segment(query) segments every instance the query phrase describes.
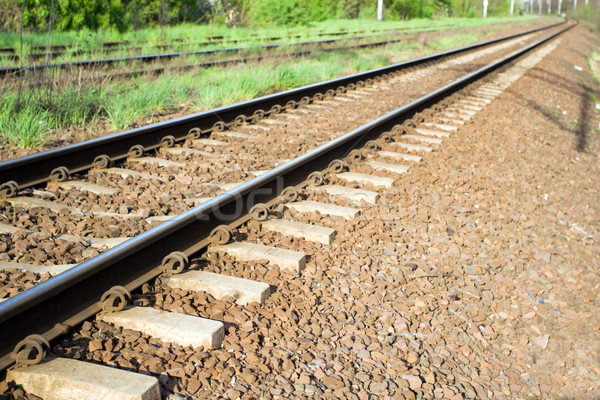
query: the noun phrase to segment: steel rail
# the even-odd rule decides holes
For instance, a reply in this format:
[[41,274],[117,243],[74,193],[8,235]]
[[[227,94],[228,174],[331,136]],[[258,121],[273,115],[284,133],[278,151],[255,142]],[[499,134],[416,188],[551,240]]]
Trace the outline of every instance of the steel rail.
[[576,25],[570,24],[559,31],[551,34],[499,60],[465,76],[350,132],[327,143],[182,214],[64,272],[0,304],[0,370],[6,369],[13,363],[9,355],[16,343],[29,334],[42,334],[47,340],[53,340],[101,310],[100,298],[104,292],[116,285],[121,285],[132,291],[161,274],[160,260],[172,252],[181,251],[189,256],[206,248],[210,243],[209,236],[213,229],[221,225],[236,227],[248,221],[247,211],[256,203],[276,204],[283,188],[291,186],[305,186],[308,172],[326,170],[332,160],[344,158],[353,149],[363,146],[367,141],[375,139],[398,124],[504,66]]
[[256,112],[283,106],[292,102],[297,103],[307,98],[353,84],[405,69],[427,65],[466,52],[535,32],[555,27],[565,22],[550,25],[463,47],[384,67],[290,90],[203,112],[117,133],[102,137],[6,161],[0,163],[0,190],[4,189],[9,182],[14,182],[20,188],[30,187],[49,181],[54,168],[63,167],[71,174],[87,170],[93,166],[93,160],[99,156],[106,156],[112,161],[125,159],[131,147],[141,145],[146,151],[161,147],[163,138],[173,136],[177,142],[185,140],[192,129],[198,129],[203,133],[211,132],[217,124],[229,123],[239,116],[251,116]]

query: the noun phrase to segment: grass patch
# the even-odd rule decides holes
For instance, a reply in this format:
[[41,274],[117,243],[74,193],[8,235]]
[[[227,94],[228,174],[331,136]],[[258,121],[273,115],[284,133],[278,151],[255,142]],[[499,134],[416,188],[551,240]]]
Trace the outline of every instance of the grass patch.
[[52,116],[48,111],[38,108],[34,108],[28,107],[22,110],[16,110],[8,104],[3,104],[0,108],[0,135],[9,143],[19,148],[30,148],[42,146],[52,129]]

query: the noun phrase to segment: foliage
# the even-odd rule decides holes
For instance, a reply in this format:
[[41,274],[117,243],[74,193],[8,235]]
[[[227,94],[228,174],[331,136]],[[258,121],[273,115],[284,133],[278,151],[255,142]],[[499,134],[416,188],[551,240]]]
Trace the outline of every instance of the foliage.
[[[110,30],[121,32],[144,29],[157,26],[162,27],[183,23],[201,23],[212,22],[218,25],[256,27],[310,25],[320,21],[343,18],[375,18],[378,0],[156,0],[0,0],[0,29],[14,31],[22,27],[26,30],[53,32]],[[472,17],[481,14],[481,0],[384,0],[385,18],[389,20],[405,20],[413,18],[429,18],[440,16]],[[508,12],[510,0],[490,0],[489,15],[504,15]]]
[[581,1],[575,12],[571,12],[569,16],[574,18],[578,20],[584,21],[591,30],[598,32],[600,32],[600,8],[597,7],[590,2],[590,4],[581,4]]

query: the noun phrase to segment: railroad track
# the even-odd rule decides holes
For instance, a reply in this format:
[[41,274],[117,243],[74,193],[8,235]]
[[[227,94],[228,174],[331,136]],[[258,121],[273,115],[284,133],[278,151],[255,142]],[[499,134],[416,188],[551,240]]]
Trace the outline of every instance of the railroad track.
[[[41,60],[53,59],[67,54],[74,56],[90,55],[96,53],[100,53],[104,55],[119,52],[133,53],[142,51],[143,49],[154,48],[160,51],[166,51],[175,47],[179,50],[192,47],[197,48],[227,44],[242,44],[250,42],[264,42],[269,43],[288,40],[287,41],[303,38],[302,34],[291,34],[285,37],[281,36],[261,37],[257,33],[247,38],[239,39],[234,39],[222,36],[208,36],[205,41],[197,42],[186,42],[182,40],[174,40],[172,44],[158,44],[144,47],[128,41],[122,42],[111,42],[101,43],[101,51],[82,49],[78,49],[73,46],[61,45],[47,46],[35,46],[31,48],[36,53],[30,53],[27,57],[30,62]],[[418,32],[414,30],[404,29],[389,28],[370,33],[364,30],[332,32],[319,32],[314,34],[319,38],[328,37],[339,38],[346,35],[348,40],[359,35],[363,37],[381,36],[385,31],[389,34],[411,33]],[[16,61],[20,60],[18,53],[14,48],[8,47],[0,48],[0,57]],[[435,28],[417,31],[420,32],[434,31],[447,28]]]
[[[0,76],[11,76],[18,77],[28,72],[38,72],[46,70],[79,68],[86,69],[125,63],[143,62],[141,63],[162,62],[182,57],[199,56],[219,56],[238,53],[239,54],[258,52],[274,51],[287,48],[317,48],[322,51],[347,49],[378,46],[401,41],[397,35],[403,35],[436,31],[441,28],[435,28],[416,31],[401,31],[384,34],[365,35],[349,37],[338,37],[326,39],[312,40],[308,41],[258,45],[239,47],[196,50],[134,56],[77,61],[59,63],[18,66],[0,68]],[[379,39],[378,41],[366,43],[334,47],[322,47],[341,42],[350,41],[359,42],[371,39]],[[206,63],[206,66],[217,65],[224,63],[241,62],[253,56],[247,56],[247,58],[237,58],[233,60],[216,60]],[[276,55],[283,56],[293,54],[298,55],[297,51]],[[381,38],[386,38],[382,42]]]
[[[121,79],[144,75],[159,75],[168,71],[177,71],[236,65],[248,63],[256,63],[265,60],[271,59],[294,58],[304,57],[319,52],[325,52],[371,48],[385,46],[402,41],[407,37],[400,39],[389,39],[384,41],[370,42],[343,46],[327,47],[319,47],[324,43],[331,43],[337,39],[315,42],[312,44],[317,44],[317,48],[304,50],[280,53],[268,53],[261,55],[247,56],[187,64],[163,66],[155,68],[147,68],[139,70],[135,70],[88,76],[78,76],[76,82],[87,81],[101,81],[118,78]],[[225,53],[237,51],[239,49],[222,49]],[[148,62],[160,60],[160,57],[147,59]],[[209,50],[211,55],[222,50]],[[115,60],[109,60],[109,65],[119,61]],[[94,67],[103,64],[89,64],[89,66]],[[12,81],[13,84],[18,84],[18,81]],[[15,76],[21,76],[18,71]],[[306,43],[301,46],[308,45],[311,43]],[[176,55],[172,57],[178,57],[181,55]],[[3,74],[0,70],[0,76]]]
[[[222,44],[240,44],[259,41],[264,42],[275,42],[279,41],[299,39],[303,37],[302,32],[296,34],[291,34],[284,36],[274,36],[262,37],[258,34],[251,34],[248,38],[236,39],[224,36],[207,36],[204,41],[198,42],[187,42],[182,39],[174,39],[172,44],[159,44],[150,46],[163,51],[176,46],[179,48],[187,46],[201,47],[221,45]],[[327,37],[356,36],[360,35],[368,37],[380,35],[383,33],[393,34],[423,32],[433,31],[453,28],[455,26],[446,26],[439,28],[427,29],[416,31],[411,29],[401,28],[393,28],[379,29],[374,31],[358,30],[350,31],[346,30],[335,32],[303,32],[307,35],[313,35],[320,38]],[[66,54],[77,55],[92,54],[94,50],[80,49],[76,48],[75,45],[53,45],[49,46],[35,46],[31,47],[31,51],[38,52],[27,55],[29,60],[36,59],[55,58]],[[122,51],[132,52],[133,51],[139,51],[145,48],[131,41],[114,41],[100,43],[101,48],[100,53],[107,54]],[[18,50],[12,47],[4,47],[0,49],[0,57],[17,61],[19,60]]]
[[[317,51],[322,52],[379,47],[399,42],[406,39],[405,35],[439,31],[443,28],[433,28],[431,29],[402,31],[383,34],[367,35],[351,37],[341,37],[302,42],[273,44],[228,48],[199,50],[137,56],[99,59],[48,64],[8,67],[0,68],[0,77],[17,78],[27,73],[38,73],[48,70],[64,70],[73,69],[90,70],[117,65],[137,63],[160,63],[184,57],[217,57],[204,62],[197,62],[190,64],[163,66],[147,69],[122,72],[91,77],[79,76],[77,80],[86,79],[102,80],[111,77],[128,77],[146,74],[160,74],[168,70],[181,70],[212,67],[259,61],[272,58],[305,56]],[[239,57],[224,59],[219,59],[219,57],[238,53]],[[354,41],[359,43],[334,46],[338,42]],[[277,52],[285,48],[298,49],[286,52]],[[361,41],[380,38],[379,40],[360,43]],[[254,52],[272,53],[263,55],[255,55]]]
[[[163,280],[154,289],[159,292],[163,286],[188,291],[193,283],[218,300],[236,306],[241,314],[257,306],[247,302],[264,303],[269,294],[269,286],[256,281],[260,274],[276,273],[278,279],[287,279],[275,268],[266,268],[266,261],[297,276],[306,264],[306,253],[248,243],[245,239],[275,241],[274,232],[279,232],[302,244],[315,243],[319,250],[334,240],[336,226],[342,226],[360,215],[360,205],[377,202],[382,190],[408,172],[410,163],[419,161],[431,151],[513,82],[523,69],[509,69],[486,84],[480,80],[571,27],[554,27],[552,35],[542,32],[530,33],[534,38],[517,37],[449,53],[459,56],[450,60],[433,57],[292,91],[195,116],[132,131],[0,164],[0,171],[9,173],[5,167],[20,163],[21,181],[3,186],[8,203],[25,205],[23,198],[37,198],[53,194],[46,191],[35,192],[34,187],[49,180],[48,169],[56,186],[70,185],[76,190],[95,194],[110,202],[110,193],[99,193],[112,186],[98,184],[100,178],[85,182],[67,179],[90,168],[89,155],[87,163],[63,168],[62,162],[85,147],[89,153],[93,145],[111,143],[116,156],[95,157],[95,168],[87,176],[106,174],[110,162],[123,160],[128,155],[127,167],[111,173],[130,176],[123,185],[137,185],[142,191],[133,191],[134,198],[148,188],[152,181],[167,180],[159,174],[148,175],[140,165],[162,164],[165,169],[182,169],[185,162],[194,166],[186,173],[201,173],[216,167],[215,182],[208,182],[205,194],[213,199],[188,197],[201,205],[174,217],[169,215],[170,209],[163,204],[161,211],[169,221],[74,267],[64,266],[65,272],[0,304],[0,323],[2,327],[2,368],[6,369],[17,359],[20,364],[42,357],[48,351],[45,341],[54,339],[103,309],[108,311],[97,319],[120,326],[137,313],[156,313],[145,307],[148,301],[136,296],[136,307],[120,310],[131,296],[130,292],[144,285],[143,294],[154,291],[146,283],[161,275]],[[290,161],[281,158],[291,155],[277,139],[282,133],[270,135],[273,128],[300,120],[304,127],[309,116],[331,106],[334,114],[340,115],[349,104],[374,93],[390,96],[411,81],[429,80],[454,67],[454,74],[436,82],[440,88],[414,99],[398,109],[398,97],[377,106],[394,110],[342,136],[334,132],[319,137],[320,146],[311,150],[305,146],[316,138],[291,143],[299,146],[301,155]],[[187,334],[183,329],[175,338],[138,325],[124,325],[180,344],[193,346],[218,347],[224,337],[226,325],[196,318],[190,323],[209,328],[205,336],[195,335],[192,342],[184,342]],[[216,262],[218,273],[237,262],[261,261],[258,269],[248,263],[243,281],[199,271],[182,271],[189,267],[188,257],[208,248]],[[193,165],[192,158],[210,159],[230,139],[233,144],[228,152],[238,165]],[[34,212],[42,222],[47,216],[38,209],[65,206],[57,213],[85,215],[83,208],[48,201],[34,203]],[[122,158],[116,144],[131,135],[139,143],[146,133],[156,145],[121,146]],[[224,177],[246,178],[248,170],[259,176],[245,183],[226,181],[236,187],[218,186]],[[256,150],[270,145],[273,155],[268,161],[256,157]],[[145,376],[146,389],[156,394],[159,384]],[[247,146],[253,133],[260,132],[260,147]],[[10,372],[10,377],[24,382],[23,368]],[[249,115],[239,119],[240,110],[270,110]],[[175,127],[191,131],[188,137],[174,135]],[[87,247],[115,245],[88,239]],[[102,211],[109,218],[123,218],[126,214]],[[13,196],[26,187],[35,196]],[[227,110],[229,118],[212,122],[207,116],[224,116]],[[189,188],[193,181],[179,175],[179,181]],[[468,75],[461,69],[468,60],[472,65]],[[146,157],[147,153],[158,149],[161,157]],[[312,244],[312,258],[322,257]],[[29,334],[43,334],[18,343]],[[315,91],[309,101],[303,100],[309,91]],[[273,106],[285,99],[285,109]],[[164,312],[159,318],[178,318]],[[132,370],[125,362],[112,363]],[[519,62],[532,62],[533,55]],[[279,237],[279,244],[291,243]],[[50,395],[41,388],[42,398]],[[177,196],[176,188],[167,196]],[[26,164],[35,166],[27,173]],[[202,138],[210,130],[211,138]],[[186,140],[184,147],[174,146]],[[9,354],[16,344],[12,360]],[[525,41],[526,47],[516,51]],[[63,241],[73,243],[74,237]]]

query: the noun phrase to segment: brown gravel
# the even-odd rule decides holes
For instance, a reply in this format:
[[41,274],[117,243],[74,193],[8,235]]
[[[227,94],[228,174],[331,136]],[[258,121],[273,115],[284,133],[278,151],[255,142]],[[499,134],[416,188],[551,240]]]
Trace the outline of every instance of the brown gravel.
[[36,285],[49,279],[51,275],[47,274],[40,274],[32,272],[25,272],[14,269],[8,269],[0,272],[0,300],[5,300]]
[[[327,246],[258,231],[256,222],[238,231],[236,238],[305,251],[309,257],[307,269],[294,275],[266,263],[239,263],[226,256],[207,253],[193,267],[268,282],[274,290],[265,305],[236,306],[232,298],[218,301],[208,295],[198,295],[147,285],[134,303],[223,320],[227,331],[221,350],[192,349],[166,345],[135,332],[125,332],[101,323],[86,323],[78,333],[53,347],[56,354],[108,363],[158,376],[165,394],[175,393],[184,398],[330,398],[485,399],[540,398],[591,399],[600,395],[600,369],[597,362],[600,343],[598,267],[600,224],[598,193],[600,137],[590,124],[599,117],[586,93],[593,91],[599,98],[600,88],[590,77],[583,55],[596,48],[600,38],[580,26],[565,35],[557,48],[432,153],[399,177],[394,188],[383,191],[377,205],[363,205],[361,217],[350,221],[296,213],[293,219],[336,227],[338,233],[333,245]],[[303,193],[309,199],[326,199],[314,190]],[[293,214],[281,206],[273,213]]]

